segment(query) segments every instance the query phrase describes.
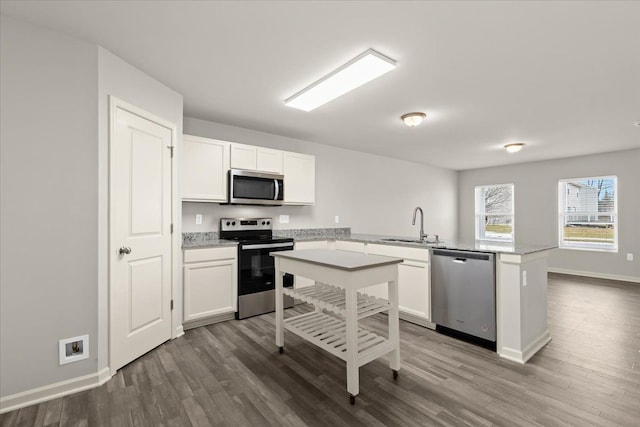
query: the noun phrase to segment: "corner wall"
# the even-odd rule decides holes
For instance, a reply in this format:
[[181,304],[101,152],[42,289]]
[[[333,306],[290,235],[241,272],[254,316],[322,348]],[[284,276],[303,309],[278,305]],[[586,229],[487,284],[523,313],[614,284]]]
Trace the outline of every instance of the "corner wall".
[[[419,225],[412,225],[412,214],[415,206],[421,206],[425,214],[425,232],[440,235],[442,240],[456,238],[456,207],[457,173],[451,170],[418,164],[261,132],[185,117],[183,133],[233,142],[316,155],[316,206],[284,206],[276,207],[226,206],[218,204],[183,202],[183,232],[217,231],[219,217],[244,217],[267,216],[275,218],[275,229],[330,227],[351,227],[353,233],[365,233],[410,236],[418,237]],[[277,219],[280,214],[290,215],[290,224],[278,224]],[[203,225],[195,225],[195,214],[203,214]],[[340,223],[336,225],[334,218],[337,214],[340,218]]]
[[[464,171],[458,173],[459,195],[458,200],[459,212],[458,227],[461,239],[474,239],[474,188],[479,185],[515,183],[515,240],[522,243],[558,244],[558,181],[562,179],[614,175],[618,176],[618,192],[619,248],[618,253],[558,249],[551,251],[548,268],[569,273],[589,275],[596,277],[615,278],[640,282],[640,167],[640,149],[630,150],[570,158]],[[626,253],[634,254],[634,261],[626,261]]]
[[[98,342],[98,233],[98,172],[98,137],[97,46],[3,16],[0,27],[0,121],[1,161],[0,336],[0,396],[5,396],[97,372]],[[89,334],[89,359],[61,366],[58,362],[58,340]]]

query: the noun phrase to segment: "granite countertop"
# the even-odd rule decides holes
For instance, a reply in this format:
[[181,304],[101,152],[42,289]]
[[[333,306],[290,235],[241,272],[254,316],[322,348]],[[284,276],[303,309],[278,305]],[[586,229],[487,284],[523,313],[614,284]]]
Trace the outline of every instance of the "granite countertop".
[[[511,254],[518,255],[524,255],[557,248],[557,245],[524,244],[519,243],[513,244],[498,242],[472,240],[468,241],[456,241],[446,240],[442,242],[421,242],[415,237],[351,233],[349,228],[296,229],[273,230],[274,237],[290,237],[299,242],[308,241],[321,241],[326,240],[333,241],[337,240],[405,247],[431,249],[449,249]],[[220,239],[217,232],[207,232],[203,233],[183,233],[183,249],[207,248],[216,247],[237,246],[237,242],[224,239]]]

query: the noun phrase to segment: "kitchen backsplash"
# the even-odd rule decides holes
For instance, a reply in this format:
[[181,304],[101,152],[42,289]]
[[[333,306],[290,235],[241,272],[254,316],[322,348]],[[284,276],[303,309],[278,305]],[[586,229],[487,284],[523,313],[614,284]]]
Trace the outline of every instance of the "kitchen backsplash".
[[[273,231],[274,237],[281,237],[292,238],[300,240],[327,239],[340,238],[348,238],[351,234],[351,227],[343,228],[322,228],[300,229],[279,229]],[[197,246],[209,243],[213,243],[219,240],[219,232],[183,232],[182,237],[183,247],[190,247]]]
[[346,227],[344,228],[322,228],[300,229],[278,229],[273,231],[273,235],[279,237],[284,237],[304,240],[315,239],[348,238],[351,234],[351,227]]

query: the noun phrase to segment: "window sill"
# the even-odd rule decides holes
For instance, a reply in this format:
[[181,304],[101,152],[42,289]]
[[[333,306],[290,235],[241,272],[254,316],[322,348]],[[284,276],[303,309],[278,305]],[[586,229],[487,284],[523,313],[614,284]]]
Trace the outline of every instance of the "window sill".
[[618,249],[617,247],[613,248],[591,247],[570,246],[564,245],[560,245],[559,244],[558,249],[565,250],[575,250],[579,251],[598,252],[614,253],[618,253]]

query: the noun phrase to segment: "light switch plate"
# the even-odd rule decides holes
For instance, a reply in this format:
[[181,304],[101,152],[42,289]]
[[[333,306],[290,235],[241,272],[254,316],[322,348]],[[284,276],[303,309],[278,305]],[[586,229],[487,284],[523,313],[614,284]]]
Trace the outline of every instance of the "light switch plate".
[[339,216],[337,214],[335,217],[335,223],[338,224],[339,224],[340,220]]
[[627,253],[627,258],[626,256],[627,261],[633,261],[633,253]]
[[289,223],[289,215],[280,215],[279,218],[279,222],[280,224],[284,224]]

